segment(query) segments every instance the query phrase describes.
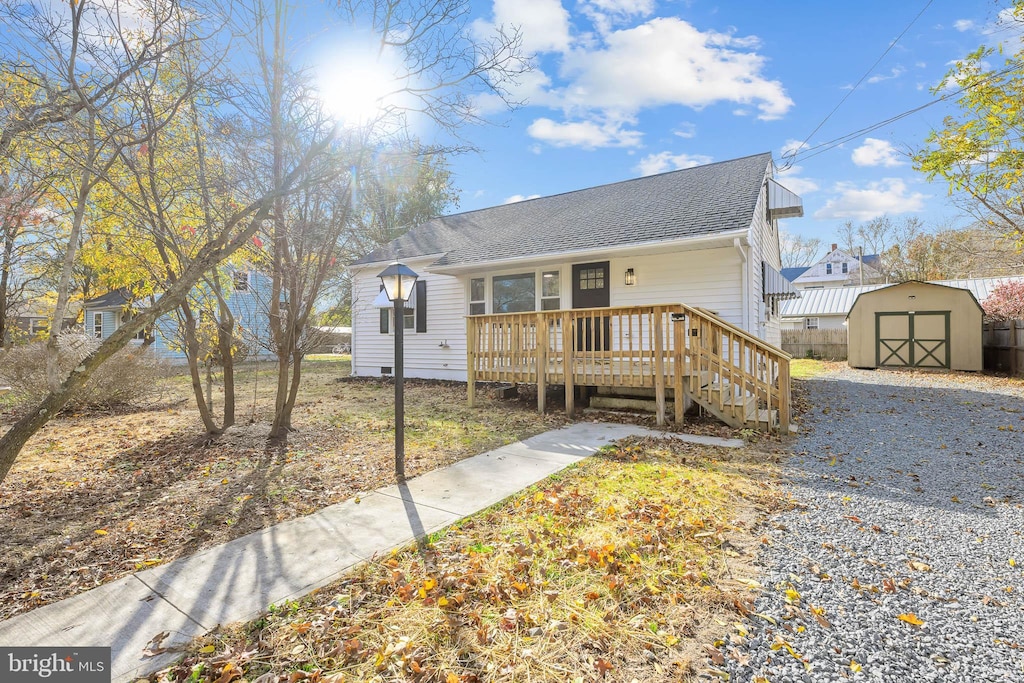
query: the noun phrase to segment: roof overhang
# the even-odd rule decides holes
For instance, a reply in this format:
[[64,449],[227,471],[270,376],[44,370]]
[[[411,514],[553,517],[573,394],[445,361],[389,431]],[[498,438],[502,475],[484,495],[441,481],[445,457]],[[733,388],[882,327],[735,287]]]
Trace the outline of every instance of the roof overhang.
[[589,259],[604,259],[622,256],[637,256],[667,252],[709,249],[723,247],[731,247],[737,238],[745,245],[749,243],[749,230],[745,228],[713,234],[670,240],[664,240],[594,249],[552,252],[502,259],[445,265],[431,265],[428,270],[433,273],[456,275],[477,271],[484,269],[491,270],[529,264],[531,267]]

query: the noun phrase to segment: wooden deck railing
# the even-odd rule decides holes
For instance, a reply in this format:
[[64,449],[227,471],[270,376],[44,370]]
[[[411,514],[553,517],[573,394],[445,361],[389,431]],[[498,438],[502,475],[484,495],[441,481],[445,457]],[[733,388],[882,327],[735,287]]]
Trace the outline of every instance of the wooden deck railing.
[[545,410],[545,390],[549,384],[565,385],[566,411],[574,413],[574,386],[641,387],[654,389],[658,423],[664,425],[667,388],[673,388],[676,422],[681,424],[685,394],[729,424],[788,428],[789,413],[788,355],[705,311],[680,304],[653,305],[467,316],[469,402],[475,401],[475,381],[488,381],[537,384],[539,410]]

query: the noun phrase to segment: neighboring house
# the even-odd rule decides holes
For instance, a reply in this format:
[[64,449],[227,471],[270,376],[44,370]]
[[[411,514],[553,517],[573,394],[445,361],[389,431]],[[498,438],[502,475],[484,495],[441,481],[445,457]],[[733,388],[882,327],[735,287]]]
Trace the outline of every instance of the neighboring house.
[[[16,343],[33,340],[48,332],[50,327],[50,313],[45,305],[30,301],[13,310],[13,329],[9,330],[7,342],[12,341]],[[63,320],[62,329],[67,329],[75,325],[77,315],[80,309],[79,304],[70,304],[68,314]]]
[[779,302],[800,295],[780,274],[779,219],[803,215],[801,199],[774,180],[771,154],[762,154],[438,218],[416,227],[388,245],[356,261],[352,267],[353,375],[378,376],[392,372],[394,324],[391,305],[382,295],[378,273],[398,258],[421,276],[401,323],[405,328],[405,376],[467,380],[467,315],[680,303],[710,311],[753,336],[776,345],[780,342]]
[[860,256],[851,254],[839,248],[837,244],[833,243],[829,252],[821,260],[809,267],[783,269],[782,273],[799,290],[876,284],[886,282],[886,277],[879,267],[879,255],[865,255],[862,260]]
[[[842,329],[855,301],[860,294],[891,286],[891,284],[875,284],[862,287],[846,287],[803,290],[801,298],[783,302],[781,309],[782,329]],[[929,283],[955,288],[969,290],[980,303],[988,298],[995,287],[1009,281],[1024,281],[1024,276],[981,278],[933,281]]]
[[[226,298],[228,306],[235,318],[237,339],[248,348],[248,356],[269,357],[269,313],[270,277],[258,271],[235,270],[228,273],[230,288]],[[124,291],[116,290],[83,302],[84,317],[83,324],[85,333],[104,340],[133,316],[133,310]],[[182,339],[176,313],[171,313],[158,319],[153,331],[152,349],[156,354],[173,362],[184,362],[185,356],[182,350]],[[145,340],[145,331],[141,331],[131,342],[140,346]]]

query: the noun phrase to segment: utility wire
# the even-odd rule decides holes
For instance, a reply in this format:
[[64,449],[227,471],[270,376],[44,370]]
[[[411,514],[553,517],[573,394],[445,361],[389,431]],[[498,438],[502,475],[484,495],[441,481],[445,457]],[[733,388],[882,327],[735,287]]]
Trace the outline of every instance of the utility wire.
[[960,96],[967,91],[1001,77],[1017,69],[1017,66],[1010,66],[970,85],[945,94],[933,100],[863,128],[811,147],[801,147],[785,156],[788,160],[781,170],[789,168],[797,161],[802,161],[821,154],[862,135],[866,134],[919,112],[932,106]]
[[837,104],[802,142],[796,149],[788,154],[782,156],[787,159],[781,170],[785,170],[791,167],[794,162],[796,155],[825,124],[868,77],[874,70],[931,5],[934,0],[927,0],[924,6],[903,30],[889,45],[884,51]]

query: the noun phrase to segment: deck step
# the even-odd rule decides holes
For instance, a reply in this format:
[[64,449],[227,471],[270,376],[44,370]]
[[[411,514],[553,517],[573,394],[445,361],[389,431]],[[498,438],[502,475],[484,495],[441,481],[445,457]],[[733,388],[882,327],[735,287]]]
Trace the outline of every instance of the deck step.
[[[602,409],[629,410],[648,412],[646,413],[657,413],[657,403],[655,399],[650,399],[616,396],[597,395],[590,398],[590,408]],[[670,412],[674,404],[671,400],[666,400],[666,412]]]

